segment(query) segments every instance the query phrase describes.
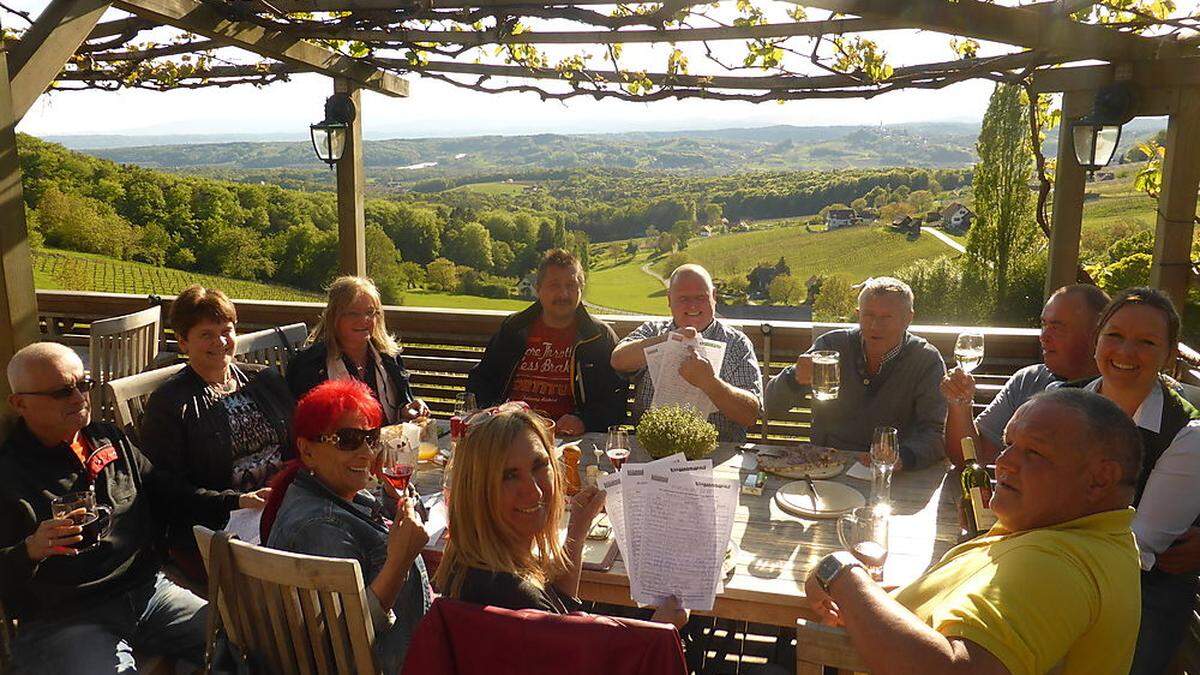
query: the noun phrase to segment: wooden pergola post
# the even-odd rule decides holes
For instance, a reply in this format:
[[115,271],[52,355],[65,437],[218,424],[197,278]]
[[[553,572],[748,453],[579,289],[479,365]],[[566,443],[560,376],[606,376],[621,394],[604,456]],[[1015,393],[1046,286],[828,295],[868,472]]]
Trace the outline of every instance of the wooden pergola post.
[[1049,257],[1045,289],[1046,297],[1061,287],[1076,283],[1078,271],[1085,178],[1083,167],[1079,164],[1075,155],[1070,127],[1072,120],[1086,113],[1094,97],[1094,92],[1085,90],[1066,91],[1063,96],[1054,185],[1048,257]]
[[343,78],[335,78],[335,92],[348,94],[353,102],[356,113],[347,131],[344,151],[341,160],[336,164],[339,247],[339,270],[341,274],[366,276],[365,240],[364,179],[361,128],[362,130],[361,89],[352,82]]
[[1151,284],[1167,293],[1182,314],[1191,277],[1191,250],[1197,202],[1197,191],[1200,186],[1200,89],[1186,88],[1178,91],[1178,106],[1171,112],[1167,130],[1161,192],[1159,196],[1151,279]]
[[[7,76],[0,77],[0,359],[6,364],[16,351],[38,339],[37,306],[23,197],[21,171],[18,160],[15,128],[18,118],[14,113],[11,84]],[[0,375],[0,412],[7,412],[7,396],[11,393],[6,376]],[[7,53],[0,49],[0,74],[8,74]]]

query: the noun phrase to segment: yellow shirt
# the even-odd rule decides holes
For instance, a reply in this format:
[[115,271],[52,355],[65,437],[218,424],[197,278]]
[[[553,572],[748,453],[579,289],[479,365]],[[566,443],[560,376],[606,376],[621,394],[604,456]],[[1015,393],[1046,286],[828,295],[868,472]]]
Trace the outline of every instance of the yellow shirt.
[[1122,675],[1128,673],[1138,632],[1141,611],[1139,558],[1131,528],[1134,508],[1099,513],[1049,527],[1014,533],[997,524],[986,535],[953,548],[920,579],[896,591],[895,598],[941,634],[974,641],[1000,660],[1013,675],[1046,673],[1061,664],[1063,674]]

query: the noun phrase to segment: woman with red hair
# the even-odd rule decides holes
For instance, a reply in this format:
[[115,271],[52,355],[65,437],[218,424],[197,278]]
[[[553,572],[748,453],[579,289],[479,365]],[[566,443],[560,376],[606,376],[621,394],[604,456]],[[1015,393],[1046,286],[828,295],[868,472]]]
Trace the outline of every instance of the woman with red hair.
[[384,515],[386,505],[365,490],[375,462],[382,410],[368,386],[356,380],[331,380],[317,386],[299,401],[294,416],[295,447],[298,458],[272,480],[273,491],[263,516],[263,538],[269,547],[298,553],[358,560],[368,587],[368,602],[377,637],[375,651],[382,672],[399,672],[413,631],[432,601],[428,577],[419,555],[428,538],[407,500],[396,512],[390,526]]

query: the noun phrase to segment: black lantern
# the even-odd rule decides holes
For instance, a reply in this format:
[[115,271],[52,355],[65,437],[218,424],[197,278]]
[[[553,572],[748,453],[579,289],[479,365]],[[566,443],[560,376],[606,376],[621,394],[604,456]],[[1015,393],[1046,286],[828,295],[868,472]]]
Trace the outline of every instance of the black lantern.
[[350,125],[355,120],[356,112],[354,103],[349,94],[339,93],[329,97],[325,103],[325,117],[322,122],[310,125],[310,133],[315,153],[320,160],[328,164],[332,170],[343,154]]
[[1091,173],[1111,162],[1120,140],[1121,126],[1132,118],[1135,105],[1135,94],[1132,86],[1126,82],[1118,82],[1098,90],[1091,113],[1073,122],[1071,126],[1072,140],[1077,162]]

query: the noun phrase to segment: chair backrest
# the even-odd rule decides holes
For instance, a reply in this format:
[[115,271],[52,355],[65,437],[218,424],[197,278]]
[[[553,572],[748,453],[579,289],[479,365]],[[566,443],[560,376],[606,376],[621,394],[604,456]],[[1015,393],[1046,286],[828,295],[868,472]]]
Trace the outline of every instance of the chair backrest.
[[[257,665],[272,673],[340,673],[379,674],[373,653],[374,633],[368,610],[364,580],[357,561],[304,555],[264,548],[233,539],[230,543],[233,566],[232,575],[238,595],[235,603],[218,598],[217,603],[228,639],[251,655]],[[194,532],[201,554],[207,566],[213,532],[201,526],[194,526]]]
[[[141,372],[151,365],[158,354],[162,319],[161,306],[155,306],[127,315],[91,322],[89,344],[89,365],[93,381],[100,384]],[[100,395],[92,399],[92,413],[94,418],[112,421],[116,419],[114,406],[101,388]]]
[[238,336],[235,354],[238,362],[264,365],[276,368],[281,374],[285,374],[287,364],[292,354],[301,348],[308,335],[307,325],[303,323],[295,323],[280,327],[262,330]]
[[181,370],[186,364],[178,364],[116,379],[103,384],[104,396],[115,408],[115,423],[133,439],[137,439],[146,403],[150,395],[164,383]]
[[844,628],[825,625],[816,622],[801,619],[797,621],[796,647],[795,651],[797,662],[796,675],[822,675],[827,672],[826,667],[833,668],[840,675],[844,674],[869,672],[863,664]]

